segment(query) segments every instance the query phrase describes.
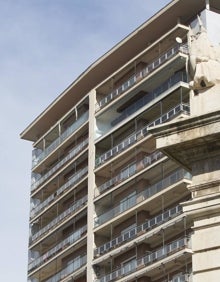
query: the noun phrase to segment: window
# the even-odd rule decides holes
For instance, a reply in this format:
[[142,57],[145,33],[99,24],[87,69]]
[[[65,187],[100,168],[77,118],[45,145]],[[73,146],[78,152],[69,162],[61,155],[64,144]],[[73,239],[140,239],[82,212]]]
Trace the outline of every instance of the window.
[[136,225],[137,227],[136,223],[135,223],[131,225],[123,230],[122,230],[121,234],[123,238],[124,241],[133,238],[136,233]]
[[120,202],[120,213],[121,213],[128,209],[136,204],[136,191],[133,192],[121,201]]
[[136,268],[136,258],[132,258],[122,263],[122,273],[124,274],[128,274],[130,272],[134,271]]
[[122,180],[127,178],[133,175],[136,171],[136,164],[134,163],[129,165],[121,171],[120,176],[122,177],[120,177]]

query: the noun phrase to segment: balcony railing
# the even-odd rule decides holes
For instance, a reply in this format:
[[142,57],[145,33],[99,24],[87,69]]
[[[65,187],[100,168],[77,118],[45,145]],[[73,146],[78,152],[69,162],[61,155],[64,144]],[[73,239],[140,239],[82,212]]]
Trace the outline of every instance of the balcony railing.
[[83,234],[84,236],[87,230],[87,226],[83,226],[83,227],[79,229],[73,233],[53,248],[38,258],[33,261],[29,264],[28,269],[29,272],[34,269],[40,266],[53,257],[57,254],[65,249],[77,241],[82,238]]
[[77,146],[72,149],[68,154],[68,155],[63,158],[63,159],[50,169],[47,173],[42,176],[35,182],[31,185],[31,191],[37,190],[35,189],[39,187],[40,183],[41,184],[52,175],[61,167],[66,163],[73,158],[85,148],[88,144],[88,139],[86,139]]
[[130,106],[125,109],[119,117],[112,121],[111,125],[114,126],[125,119],[126,118],[130,116],[144,106],[145,106],[154,100],[166,91],[170,89],[172,87],[179,84],[179,82],[184,81],[182,82],[187,82],[187,79],[186,72],[181,71],[179,72],[178,72],[172,76],[161,85],[138,100]]
[[123,244],[128,242],[128,241],[132,240],[140,234],[143,234],[143,232],[146,232],[168,221],[182,213],[182,206],[178,205],[148,220],[139,226],[132,228],[127,232],[115,238],[99,247],[95,250],[95,256],[99,255],[103,255],[103,254],[108,252],[112,249]]
[[48,224],[44,227],[35,233],[32,237],[32,241],[34,241],[41,236],[47,232],[50,231],[58,225],[68,217],[75,212],[81,208],[87,201],[87,195],[86,195],[78,201],[74,203],[71,207],[66,210],[54,219]]
[[115,271],[108,274],[95,281],[99,282],[106,282],[113,281],[117,278],[128,275],[144,267],[146,267],[169,256],[169,255],[177,252],[184,248],[189,247],[190,247],[190,240],[188,237],[184,237],[174,241],[169,244],[167,244],[153,252],[149,252],[147,255],[135,260],[131,261],[130,265],[126,264],[127,265],[120,268]]
[[134,85],[141,80],[146,77],[163,64],[173,57],[179,52],[183,53],[184,54],[188,54],[188,46],[186,45],[175,45],[170,49],[152,62],[139,72],[138,72],[129,78],[129,79],[116,89],[114,90],[104,98],[99,101],[100,102],[96,104],[96,112],[100,110],[114,99],[119,96]]
[[167,177],[163,179],[155,184],[147,188],[142,192],[134,196],[132,200],[130,198],[129,203],[130,204],[124,205],[123,206],[123,210],[120,205],[99,216],[95,218],[95,227],[99,226],[107,221],[112,218],[122,213],[141,202],[149,198],[159,192],[163,190],[177,182],[183,179],[187,179],[190,180],[191,178],[191,174],[183,169],[179,169]]
[[136,163],[132,164],[126,169],[116,176],[103,184],[97,188],[99,192],[99,193],[103,193],[106,190],[112,187],[129,178],[138,172],[142,170],[151,165],[160,159],[164,156],[161,152],[157,151],[146,157],[142,160]]
[[170,279],[168,281],[168,279],[161,281],[164,282],[182,282],[193,281],[189,279],[192,279],[192,273],[180,273],[174,276]]
[[73,186],[77,183],[86,175],[88,171],[88,167],[85,167],[78,172],[76,173],[63,185],[53,194],[51,195],[45,200],[41,203],[34,207],[30,214],[31,218],[32,218],[38,214],[45,208],[47,207],[55,200],[64,192],[69,188]]
[[34,154],[33,155],[32,166],[33,168],[49,155],[52,152],[63,142],[73,133],[83,124],[87,121],[89,116],[89,112],[87,111],[77,120],[69,127],[55,140],[44,150],[39,153],[39,151],[37,150],[38,153]]
[[149,265],[157,261],[162,259],[167,256],[171,253],[176,252],[185,247],[191,248],[191,242],[189,237],[184,237],[171,242],[171,243],[164,246],[137,260],[137,267],[139,267]]
[[78,270],[86,264],[87,260],[87,259],[86,255],[82,256],[81,256],[73,260],[71,261],[73,262],[68,263],[68,266],[64,268],[64,269],[53,276],[45,281],[46,282],[57,282],[61,281],[67,276],[74,273],[74,272]]
[[161,124],[170,120],[178,114],[182,113],[186,113],[189,114],[190,110],[189,104],[185,104],[181,103],[170,110],[166,113],[150,123],[139,131],[135,132],[125,139],[120,143],[114,147],[97,158],[95,164],[97,168],[99,166],[111,158],[119,154],[123,151],[143,138],[148,134],[148,129],[153,126]]

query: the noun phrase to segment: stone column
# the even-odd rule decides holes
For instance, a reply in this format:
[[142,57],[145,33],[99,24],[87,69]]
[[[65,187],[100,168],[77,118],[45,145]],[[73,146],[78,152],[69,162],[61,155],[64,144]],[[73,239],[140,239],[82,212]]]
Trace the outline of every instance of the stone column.
[[[191,172],[192,176],[192,184],[188,188],[192,194],[192,200],[183,203],[183,209],[187,216],[192,218],[194,223],[193,227],[192,244],[193,255],[192,259],[193,273],[193,282],[208,282],[206,281],[218,282],[220,278],[220,110],[213,112],[209,112],[205,114],[182,119],[152,129],[152,133],[155,135],[156,139],[157,148],[179,163]],[[212,103],[218,103],[220,109],[220,97]]]

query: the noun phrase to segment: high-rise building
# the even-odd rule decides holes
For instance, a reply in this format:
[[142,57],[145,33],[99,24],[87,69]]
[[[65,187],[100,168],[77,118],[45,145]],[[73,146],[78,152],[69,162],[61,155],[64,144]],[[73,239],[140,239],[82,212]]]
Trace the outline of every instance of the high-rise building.
[[[42,113],[21,133],[21,138],[33,142],[29,252],[28,281],[33,282],[93,282],[123,281],[140,282],[148,282],[219,281],[220,255],[216,250],[220,249],[220,243],[218,238],[219,210],[218,197],[212,198],[212,208],[205,212],[208,205],[204,198],[218,194],[217,188],[211,192],[213,185],[205,190],[201,188],[201,182],[197,181],[199,175],[205,174],[207,183],[210,171],[195,170],[194,162],[202,151],[189,150],[210,141],[218,166],[217,142],[214,136],[220,122],[208,136],[199,136],[185,145],[184,141],[192,130],[190,124],[197,128],[203,114],[203,103],[208,103],[204,111],[212,114],[217,111],[220,99],[208,104],[209,98],[197,104],[193,99],[202,96],[188,84],[192,80],[189,63],[192,40],[205,28],[212,43],[217,44],[220,40],[220,0],[173,0],[166,6],[94,63],[84,72]],[[210,244],[206,249],[206,240],[203,235],[195,235],[205,226],[204,221],[214,215],[209,223],[215,237],[207,236]],[[202,154],[199,160],[208,164],[212,163],[206,149],[206,160]],[[220,178],[219,168],[212,173],[216,179]],[[211,124],[206,121],[206,133]],[[197,255],[205,253],[207,259]],[[203,80],[200,85],[206,90]],[[200,191],[209,191],[199,196]],[[192,121],[185,126],[185,121]],[[197,211],[192,212],[195,206]]]

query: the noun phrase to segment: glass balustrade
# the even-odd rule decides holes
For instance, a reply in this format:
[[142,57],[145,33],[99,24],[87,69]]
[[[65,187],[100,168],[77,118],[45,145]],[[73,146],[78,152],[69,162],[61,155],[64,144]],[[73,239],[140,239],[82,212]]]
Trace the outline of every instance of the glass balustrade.
[[67,156],[66,156],[59,162],[54,166],[45,174],[39,178],[36,182],[32,183],[31,188],[32,193],[37,188],[38,188],[40,184],[41,184],[46,180],[52,175],[61,167],[66,163],[73,158],[85,148],[88,144],[88,139],[85,140],[77,146],[72,149],[68,154]]
[[111,209],[107,212],[95,218],[95,224],[94,222],[95,227],[96,227],[104,223],[110,219],[116,216],[130,208],[134,206],[152,196],[166,188],[175,183],[183,179],[186,179],[191,180],[191,174],[183,169],[179,169],[167,177],[163,179],[155,184],[147,188],[144,191],[133,196],[133,201],[130,201],[130,205],[131,206],[127,205],[127,209],[125,209],[121,211],[120,205],[115,207],[116,208]]
[[102,193],[113,186],[118,184],[123,181],[127,179],[141,170],[149,166],[155,162],[160,159],[164,156],[161,152],[157,151],[146,157],[142,160],[136,163],[129,165],[127,169],[122,170],[122,172],[113,178],[103,184],[97,188],[100,194],[101,193]]
[[78,257],[77,258],[68,263],[68,265],[63,269],[59,272],[50,278],[45,281],[46,282],[58,282],[65,278],[67,276],[74,273],[74,272],[78,270],[86,264],[87,260],[87,259],[86,255]]
[[98,282],[106,282],[113,281],[116,277],[118,278],[122,276],[125,276],[136,271],[138,269],[143,268],[141,267],[146,267],[169,256],[172,252],[172,254],[179,251],[184,248],[189,246],[189,240],[191,240],[187,237],[183,237],[174,241],[169,244],[167,244],[153,252],[148,252],[148,254],[138,259],[134,262],[132,259],[129,273],[127,270],[128,268],[127,264],[126,266],[126,270],[125,267],[122,267],[96,280]]
[[77,146],[72,149],[68,154],[67,156],[66,156],[59,162],[54,166],[46,173],[42,176],[36,181],[31,185],[31,191],[37,190],[35,189],[52,175],[61,167],[66,163],[73,158],[85,148],[88,144],[88,139],[87,139],[85,140]]
[[32,237],[32,241],[34,241],[47,232],[50,231],[58,225],[65,219],[72,214],[82,207],[87,201],[87,195],[86,195],[78,201],[76,201],[73,205],[58,216],[54,219],[48,224],[44,227],[35,233]]
[[100,102],[96,104],[96,112],[97,112],[104,107],[114,99],[119,96],[138,82],[149,75],[150,74],[164,63],[173,57],[179,52],[183,53],[184,54],[188,54],[188,46],[185,44],[181,45],[176,45],[174,46],[166,52],[149,64],[143,69],[139,72],[132,76],[125,82],[120,86],[114,90],[104,98],[99,101]]
[[111,122],[111,125],[114,126],[122,121],[126,118],[130,116],[141,108],[154,100],[166,91],[170,89],[172,87],[179,84],[179,82],[187,82],[187,79],[186,72],[180,71],[182,72],[178,72],[171,77],[167,80],[161,85],[138,100],[130,106],[125,109],[121,114],[121,115]]
[[123,234],[111,240],[99,247],[95,250],[95,256],[99,255],[103,255],[104,253],[108,252],[112,249],[125,243],[133,239],[139,235],[137,234],[142,234],[142,233],[152,229],[177,216],[181,213],[182,213],[182,206],[178,205],[150,219],[149,219],[145,222],[139,226],[130,229],[130,230]]
[[28,267],[28,271],[30,271],[38,267],[43,264],[50,259],[60,252],[74,243],[78,240],[82,238],[83,234],[84,236],[87,230],[87,226],[83,226],[83,227],[74,232],[69,236],[61,242],[51,249],[38,258],[31,262]]
[[87,121],[89,116],[89,112],[88,111],[85,113],[69,127],[56,139],[44,150],[38,151],[40,150],[33,151],[37,153],[35,154],[33,154],[32,166],[33,168],[37,165],[44,159],[52,152],[63,142],[73,133],[83,124]]
[[45,208],[49,206],[52,202],[58,198],[68,189],[72,187],[76,184],[86,175],[88,171],[88,167],[85,167],[78,172],[76,173],[63,185],[53,194],[51,195],[45,200],[36,206],[31,210],[30,217],[32,218],[38,214]]
[[191,273],[187,273],[183,274],[184,273],[181,273],[177,274],[170,279],[167,279],[161,282],[181,282],[192,281],[190,280],[189,280],[192,275]]
[[161,124],[170,120],[177,115],[184,112],[185,113],[189,114],[190,110],[190,108],[188,104],[181,103],[170,110],[169,111],[150,123],[146,126],[136,132],[135,132],[129,136],[120,143],[97,158],[95,162],[95,166],[97,167],[99,166],[111,158],[115,156],[131,146],[132,145],[143,138],[148,134],[148,131],[149,127],[155,126],[159,124]]
[[141,266],[145,266],[164,258],[165,257],[171,253],[176,252],[183,248],[184,247],[189,247],[189,240],[191,240],[187,237],[182,237],[184,238],[178,239],[160,248],[137,260],[137,267]]

